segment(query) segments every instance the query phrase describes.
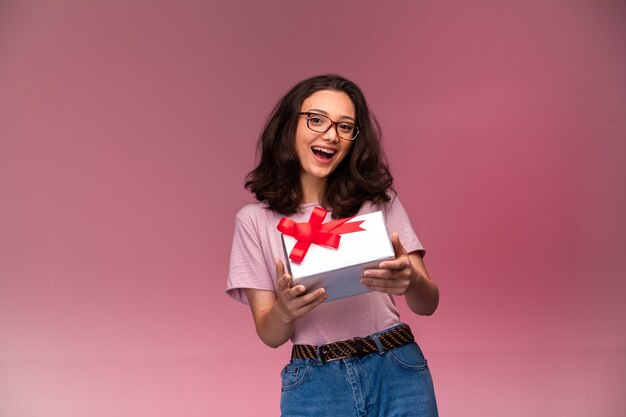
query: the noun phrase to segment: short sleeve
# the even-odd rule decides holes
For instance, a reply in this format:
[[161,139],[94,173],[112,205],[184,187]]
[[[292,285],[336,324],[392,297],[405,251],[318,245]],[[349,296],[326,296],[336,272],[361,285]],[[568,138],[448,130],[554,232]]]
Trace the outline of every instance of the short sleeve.
[[419,251],[423,257],[425,254],[425,250],[414,231],[410,220],[403,206],[398,198],[395,195],[385,209],[385,217],[389,234],[397,231],[400,241],[407,251],[409,253]]
[[259,235],[257,230],[250,219],[243,219],[238,216],[235,222],[235,227],[231,252],[228,278],[227,283],[226,293],[237,301],[248,304],[248,300],[244,289],[248,288],[275,291],[275,286],[273,278],[268,269]]

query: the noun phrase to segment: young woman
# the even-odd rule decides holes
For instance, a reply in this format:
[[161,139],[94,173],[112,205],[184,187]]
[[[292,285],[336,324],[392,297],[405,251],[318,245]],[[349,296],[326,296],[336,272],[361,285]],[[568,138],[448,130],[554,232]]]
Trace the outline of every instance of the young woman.
[[[424,251],[401,204],[392,188],[392,179],[380,148],[380,130],[369,110],[363,94],[356,84],[337,75],[321,75],[301,81],[282,98],[271,114],[259,140],[260,162],[247,177],[245,187],[255,194],[258,202],[244,207],[237,213],[227,288],[227,294],[250,306],[258,335],[267,346],[278,347],[291,339],[294,345],[291,360],[282,371],[281,411],[283,416],[437,416],[437,410],[431,377],[427,364],[407,325],[401,322],[393,297],[404,296],[409,307],[417,315],[430,315],[435,311],[439,299],[438,288],[429,276],[422,259]],[[282,242],[277,226],[282,217],[287,216],[297,222],[306,222],[317,205],[328,209],[327,219],[348,217],[382,210],[396,256],[394,260],[382,262],[378,268],[366,270],[362,277],[355,277],[371,292],[325,303],[327,296],[323,288],[307,293],[302,285],[293,285],[291,277],[285,272]]]

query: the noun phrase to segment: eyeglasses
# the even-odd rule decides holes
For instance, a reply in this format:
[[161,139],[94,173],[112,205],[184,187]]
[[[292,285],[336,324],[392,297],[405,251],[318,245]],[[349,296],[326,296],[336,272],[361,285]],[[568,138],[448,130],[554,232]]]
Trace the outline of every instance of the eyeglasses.
[[344,140],[353,141],[358,136],[359,130],[355,124],[343,121],[337,122],[333,121],[326,116],[317,113],[309,112],[302,112],[299,114],[307,117],[307,127],[311,130],[318,133],[327,133],[334,125],[338,137]]

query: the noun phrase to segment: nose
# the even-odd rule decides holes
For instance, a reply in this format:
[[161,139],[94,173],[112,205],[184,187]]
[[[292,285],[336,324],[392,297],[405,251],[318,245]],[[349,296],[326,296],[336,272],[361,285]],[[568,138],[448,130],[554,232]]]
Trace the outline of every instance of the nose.
[[323,134],[322,138],[329,141],[334,142],[340,141],[339,140],[339,139],[337,131],[337,124],[333,122],[332,123],[330,127],[327,132]]

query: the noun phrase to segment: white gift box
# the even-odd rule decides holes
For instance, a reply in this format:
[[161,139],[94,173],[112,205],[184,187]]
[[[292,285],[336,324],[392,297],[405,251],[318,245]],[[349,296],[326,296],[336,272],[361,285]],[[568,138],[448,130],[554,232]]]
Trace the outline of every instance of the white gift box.
[[301,262],[296,262],[289,258],[290,253],[298,241],[293,237],[282,233],[282,238],[288,270],[293,279],[294,285],[303,285],[308,292],[324,287],[329,296],[326,301],[334,300],[364,293],[370,291],[359,281],[365,269],[378,267],[381,261],[395,258],[394,251],[387,232],[382,211],[356,216],[347,221],[346,224],[361,221],[360,227],[365,230],[342,234],[337,249],[312,243]]

